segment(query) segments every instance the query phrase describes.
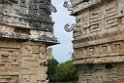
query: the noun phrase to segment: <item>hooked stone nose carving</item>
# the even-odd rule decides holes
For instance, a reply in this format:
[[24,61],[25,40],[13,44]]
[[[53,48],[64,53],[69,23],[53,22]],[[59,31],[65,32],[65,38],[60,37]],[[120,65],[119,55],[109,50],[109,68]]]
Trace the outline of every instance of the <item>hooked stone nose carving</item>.
[[72,5],[67,2],[69,1],[65,1],[63,5],[63,7],[67,8],[69,10],[67,11],[72,11],[73,9]]
[[49,7],[51,12],[56,13],[57,11],[56,7],[51,4]]
[[[69,32],[73,31],[75,26],[77,25],[75,24],[71,24],[73,25],[67,24],[66,23],[64,27],[65,31]],[[67,8],[69,12],[70,10],[72,13],[73,9],[73,6],[72,5],[67,2],[69,1],[65,1],[63,5],[63,7]]]
[[69,32],[73,31],[76,25],[77,24],[72,24],[71,26],[68,24],[67,23],[64,27],[65,31]]

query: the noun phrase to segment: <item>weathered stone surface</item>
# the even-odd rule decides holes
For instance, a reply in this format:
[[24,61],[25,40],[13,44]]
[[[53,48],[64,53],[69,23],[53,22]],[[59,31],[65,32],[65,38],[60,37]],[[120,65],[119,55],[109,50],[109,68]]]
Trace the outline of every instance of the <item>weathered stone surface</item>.
[[[71,4],[63,4],[68,8],[72,7],[71,8],[71,15],[72,15],[76,17],[76,21],[75,26],[73,29],[73,34],[74,40],[71,42],[73,42],[74,54],[75,58],[73,59],[73,63],[78,66],[79,74],[79,83],[123,83],[124,81],[124,80],[122,80],[124,75],[123,71],[124,65],[123,67],[124,61],[124,32],[123,34],[124,28],[124,1],[122,0],[70,0]],[[121,73],[119,72],[123,72],[121,74],[122,76],[118,75]]]
[[50,48],[47,47],[58,43],[57,39],[56,38],[53,33],[53,24],[51,17],[50,18],[51,12],[56,8],[52,9],[53,5],[52,5],[50,0],[0,0],[0,83],[46,83],[47,75],[47,64],[49,59],[52,58],[52,53]]
[[[9,38],[22,39],[27,40],[25,39],[30,39],[34,41],[41,41],[54,43],[58,43],[57,39],[55,37],[53,34],[53,26],[54,22],[52,22],[52,20],[50,16],[51,12],[51,8],[53,7],[50,0],[1,0],[0,5],[0,10],[1,8],[0,15],[0,23],[2,28],[2,32],[0,32],[0,36]],[[6,30],[8,29],[11,30],[11,34],[10,31],[8,31]],[[16,5],[14,2],[16,2],[17,1]],[[6,2],[11,2],[11,4],[9,3]],[[7,29],[6,28],[7,26]]]
[[106,63],[108,64],[92,64],[78,65],[79,75],[79,83],[123,83],[124,81],[123,82],[124,76],[123,76],[124,74],[124,70],[123,72],[124,66],[123,68],[123,63],[108,63],[110,64]]
[[[72,1],[73,11],[74,11],[79,8],[74,6],[77,6],[81,4],[85,4],[86,3],[86,8],[78,7],[83,9],[74,12],[79,14],[74,14],[78,20],[77,21],[76,25],[77,25],[73,31],[74,35],[74,39],[73,41],[75,52],[75,61],[77,58],[77,61],[76,62],[80,60],[83,62],[82,60],[84,60],[84,64],[86,59],[91,59],[95,61],[93,61],[89,62],[89,63],[97,61],[97,58],[101,58],[101,63],[107,62],[109,61],[103,61],[102,58],[112,57],[123,56],[123,52],[122,51],[124,50],[123,41],[123,29],[124,31],[123,24],[123,7],[124,2],[121,0],[115,0],[111,1],[103,0],[104,1],[98,0],[93,0],[88,2],[82,2],[83,0],[77,5],[74,5],[78,3]],[[115,62],[117,61],[116,59]],[[91,60],[87,60],[89,61]],[[121,59],[120,61],[122,61]],[[98,62],[100,62],[99,60]],[[112,62],[114,62],[113,60]]]

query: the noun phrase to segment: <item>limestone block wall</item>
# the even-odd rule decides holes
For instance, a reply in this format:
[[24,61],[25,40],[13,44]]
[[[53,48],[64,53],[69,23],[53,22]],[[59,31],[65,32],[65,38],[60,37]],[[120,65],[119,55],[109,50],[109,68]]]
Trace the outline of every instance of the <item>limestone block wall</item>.
[[106,64],[90,64],[80,65],[78,66],[79,72],[79,83],[123,83],[124,81],[124,67],[123,65],[124,63],[108,63]]
[[13,40],[2,40],[1,38],[0,43],[0,83],[45,83],[47,78],[47,62],[49,58],[48,52],[47,50],[47,46],[42,43],[34,42],[20,42]]
[[38,83],[43,83],[45,82],[47,78],[47,73],[46,75],[47,71],[47,60],[49,59],[47,55],[47,49],[46,45],[42,44],[43,43],[39,43],[25,42],[27,43],[23,43],[21,44],[20,55],[20,68],[19,73],[20,71],[19,75],[20,75],[19,79],[20,77],[19,82],[22,83],[28,82],[31,83],[36,83],[40,82]]
[[[123,60],[118,57],[124,58],[123,57],[123,52],[124,48],[123,43],[123,33],[124,27],[123,29],[124,23],[124,15],[123,11],[124,5],[124,1],[120,0],[114,0],[110,1],[104,0],[103,1],[99,0],[91,0],[88,2],[81,2],[78,4],[76,4],[76,2],[72,4],[73,8],[72,14],[73,15],[75,15],[77,20],[73,31],[73,35],[74,39],[73,42],[73,46],[75,51],[74,56],[75,54],[74,63],[75,64],[84,63],[99,63],[116,62],[122,62]],[[81,8],[83,9],[75,12],[73,12],[74,11],[77,9],[81,9],[80,7],[75,8],[80,4],[82,4],[86,6],[87,7]],[[116,57],[116,61],[115,59]]]
[[0,40],[0,83],[19,83],[19,65],[20,51],[20,47],[19,43],[16,42],[12,40],[13,41],[9,42],[11,40],[3,41],[5,40]]
[[49,49],[48,50],[48,46],[58,44],[57,38],[54,36],[53,31],[53,26],[54,22],[52,22],[51,13],[53,8],[55,9],[51,3],[51,0],[0,0],[0,83],[46,83],[47,77],[47,64],[48,60],[52,57],[51,51],[53,50]]
[[71,4],[66,4],[68,9],[71,8],[71,15],[75,16],[76,18],[76,22],[74,27],[73,28],[73,35],[74,41],[73,39],[74,56],[73,63],[77,66],[79,73],[79,83],[123,83],[124,81],[124,68],[123,70],[124,66],[124,35],[123,30],[124,32],[124,0],[70,0]]

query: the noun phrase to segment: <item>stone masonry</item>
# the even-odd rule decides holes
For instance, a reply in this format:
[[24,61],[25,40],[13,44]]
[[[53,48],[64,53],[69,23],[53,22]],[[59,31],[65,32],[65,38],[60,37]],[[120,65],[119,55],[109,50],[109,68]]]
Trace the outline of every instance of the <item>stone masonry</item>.
[[52,22],[52,20],[50,16],[54,8],[55,11],[55,7],[52,5],[50,0],[0,0],[0,83],[46,83],[47,76],[46,71],[47,73],[47,62],[51,57],[51,48],[48,48],[48,45],[49,46],[57,44],[59,43],[53,34],[53,26],[54,22]]
[[124,32],[124,0],[70,0],[70,4],[66,1],[63,6],[67,8],[70,12],[71,10],[71,15],[76,17],[76,23],[69,27],[69,24],[66,24],[65,27],[66,31],[70,31],[73,30],[73,35],[74,41],[73,39],[74,56],[73,63],[75,64],[78,69],[79,81],[79,83],[124,83]]

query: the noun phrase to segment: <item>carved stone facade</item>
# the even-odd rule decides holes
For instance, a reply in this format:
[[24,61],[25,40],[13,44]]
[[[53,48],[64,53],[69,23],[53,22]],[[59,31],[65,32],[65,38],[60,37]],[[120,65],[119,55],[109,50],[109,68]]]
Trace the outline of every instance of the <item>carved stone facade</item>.
[[124,81],[124,32],[123,34],[124,28],[124,0],[70,0],[71,4],[65,4],[70,8],[71,6],[71,15],[75,16],[76,18],[76,23],[74,28],[73,26],[73,35],[74,39],[73,42],[74,54],[75,58],[73,59],[73,63],[77,66],[79,73],[79,83],[123,83]]
[[57,44],[58,44],[58,42],[53,33],[53,24],[52,20],[50,16],[51,12],[51,7],[53,7],[50,0],[0,0],[0,47],[0,83],[46,83],[47,75],[47,62],[51,57],[51,49],[47,47],[49,46]]

